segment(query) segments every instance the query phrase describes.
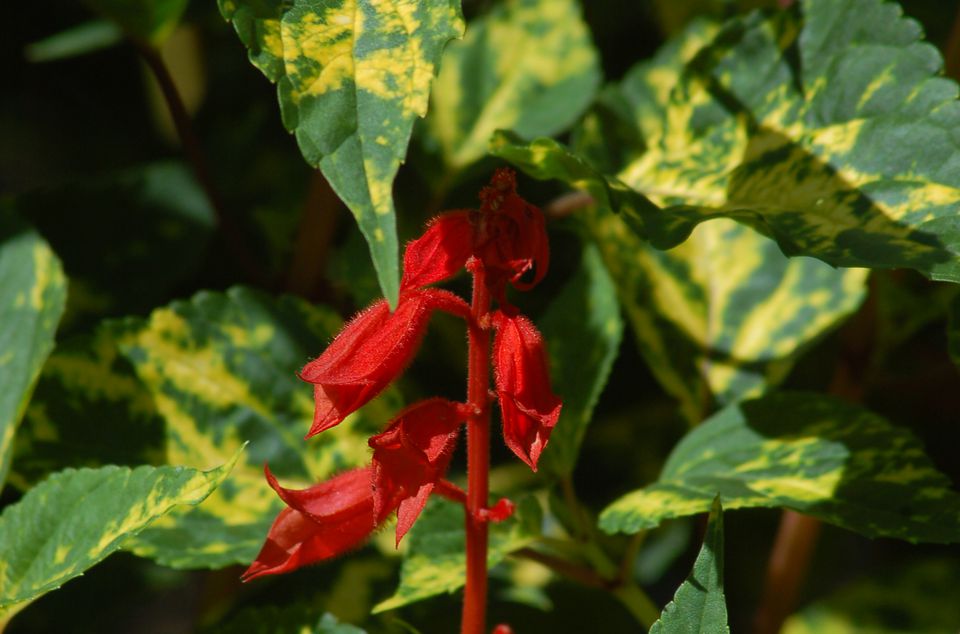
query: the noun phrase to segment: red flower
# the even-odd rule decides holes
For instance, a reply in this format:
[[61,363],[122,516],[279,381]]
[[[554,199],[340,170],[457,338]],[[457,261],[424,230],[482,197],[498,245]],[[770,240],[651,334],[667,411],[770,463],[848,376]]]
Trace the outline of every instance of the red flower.
[[383,509],[397,508],[398,521],[396,537],[397,544],[410,528],[424,507],[436,483],[442,479],[449,465],[455,445],[460,425],[466,418],[463,405],[438,398],[433,398],[413,405],[399,414],[384,432],[370,438],[369,445],[374,449],[373,462],[374,506],[379,515]]
[[550,388],[547,364],[542,338],[533,323],[521,315],[509,316],[499,311],[495,314],[493,323],[496,330],[493,347],[493,362],[497,395],[500,405],[505,443],[515,454],[535,470],[539,457],[560,414],[561,402]]
[[473,222],[468,211],[458,211],[440,215],[431,221],[423,235],[408,244],[404,254],[403,275],[401,282],[401,291],[429,285],[450,278],[461,270],[472,253],[473,231]]
[[308,564],[331,558],[357,547],[371,534],[377,524],[385,518],[375,516],[371,480],[372,471],[369,467],[349,471],[305,490],[291,490],[282,488],[267,467],[265,471],[268,482],[288,506],[279,513],[270,529],[266,541],[256,559],[242,576],[245,581],[263,575],[284,573]]
[[[549,251],[544,216],[540,210],[517,195],[515,173],[508,169],[498,169],[490,184],[481,191],[480,197],[482,202],[474,237],[474,254],[483,264],[490,277],[488,284],[499,296],[498,289],[508,279],[518,290],[529,290],[543,279],[549,267]],[[533,278],[525,282],[520,279],[532,270]]]
[[[487,283],[497,297],[502,297],[504,285],[508,281],[521,290],[527,290],[539,282],[547,272],[549,261],[549,251],[544,218],[541,211],[521,198],[516,192],[516,181],[514,171],[500,168],[495,174],[490,185],[483,189],[480,196],[482,203],[480,211],[456,211],[440,215],[432,221],[423,235],[407,245],[404,257],[404,272],[401,289],[420,287],[450,278],[460,270],[471,256],[477,258],[487,272]],[[532,278],[525,282],[521,278],[533,270]]]
[[314,420],[306,438],[337,425],[347,416],[371,400],[404,371],[420,344],[432,312],[438,309],[465,317],[469,315],[469,308],[463,300],[449,292],[436,289],[420,289],[403,292],[396,310],[392,314],[385,300],[380,300],[359,314],[345,326],[326,350],[317,358],[306,365],[299,376],[304,380],[314,384],[315,408]]

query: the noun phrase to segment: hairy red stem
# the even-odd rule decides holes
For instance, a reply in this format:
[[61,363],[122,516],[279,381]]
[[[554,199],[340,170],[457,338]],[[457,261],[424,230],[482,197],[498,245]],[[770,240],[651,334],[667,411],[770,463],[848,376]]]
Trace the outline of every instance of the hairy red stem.
[[468,266],[473,273],[472,318],[468,331],[468,402],[476,411],[467,420],[468,481],[465,519],[466,537],[466,579],[461,634],[484,634],[485,628],[487,577],[488,523],[482,517],[481,511],[487,506],[488,498],[489,455],[490,439],[489,359],[490,349],[489,316],[491,301],[482,265]]

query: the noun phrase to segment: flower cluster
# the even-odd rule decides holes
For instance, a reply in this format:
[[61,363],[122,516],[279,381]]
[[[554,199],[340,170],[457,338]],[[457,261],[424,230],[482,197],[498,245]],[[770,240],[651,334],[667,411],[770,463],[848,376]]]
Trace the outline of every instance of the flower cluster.
[[[543,340],[533,324],[506,301],[506,284],[525,291],[541,280],[548,269],[549,252],[542,211],[517,196],[514,172],[502,168],[481,193],[481,209],[448,212],[432,220],[423,235],[407,245],[398,306],[392,313],[385,300],[380,300],[353,318],[320,356],[303,367],[300,377],[314,386],[316,412],[307,438],[337,425],[377,395],[402,373],[417,351],[433,312],[439,310],[464,319],[470,329],[494,330],[491,362],[506,445],[534,470],[562,409],[560,399],[551,391]],[[405,408],[378,434],[369,439],[373,459],[369,467],[349,471],[299,492],[282,488],[267,468],[267,481],[287,505],[275,519],[260,554],[244,575],[245,579],[284,572],[343,553],[358,546],[395,511],[397,515],[396,537],[398,544],[434,493],[465,503],[466,493],[444,478],[463,423],[487,407],[487,403],[460,403],[434,397]],[[499,309],[478,309],[452,293],[428,286],[448,279],[465,268],[474,275],[474,284],[499,301]],[[507,499],[481,511],[484,521],[500,521],[512,514],[513,506]]]

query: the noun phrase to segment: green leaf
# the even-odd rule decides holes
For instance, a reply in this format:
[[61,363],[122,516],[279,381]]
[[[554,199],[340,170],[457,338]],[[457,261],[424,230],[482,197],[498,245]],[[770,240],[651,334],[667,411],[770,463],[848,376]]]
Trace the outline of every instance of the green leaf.
[[595,247],[586,246],[578,272],[550,305],[539,325],[548,349],[552,389],[564,400],[561,417],[550,438],[549,448],[545,453],[545,464],[552,473],[569,476],[574,469],[582,440],[596,403],[606,383],[622,339],[623,326],[613,284]]
[[[749,224],[775,239],[787,255],[811,255],[834,265],[880,268],[911,267],[934,279],[960,281],[959,238],[953,219],[960,206],[956,141],[950,133],[960,122],[956,83],[938,76],[943,62],[933,47],[921,41],[918,24],[901,17],[898,5],[875,0],[838,3],[827,0],[802,1],[802,24],[796,21],[797,12],[780,11],[767,18],[759,13],[730,22],[709,45],[686,56],[690,62],[659,80],[658,89],[670,93],[659,123],[645,137],[646,151],[615,176],[662,207],[662,211],[618,205],[633,229],[660,249],[682,242],[698,222],[725,215]],[[592,189],[602,188],[614,175],[592,175]],[[557,162],[554,156],[538,156],[539,162]],[[556,176],[577,184],[558,171]]]
[[448,167],[454,171],[462,169],[485,155],[491,134],[499,128],[510,129],[525,138],[553,135],[570,125],[589,104],[600,82],[599,61],[586,25],[581,18],[579,4],[573,0],[511,0],[497,6],[487,15],[472,21],[463,42],[453,43],[444,55],[427,122],[429,133],[438,141]]
[[84,2],[94,10],[117,23],[131,36],[158,44],[167,38],[177,25],[188,4],[188,0],[84,0]]
[[[404,554],[400,575],[400,583],[394,595],[374,607],[374,613],[395,609],[443,593],[453,593],[465,584],[466,570],[463,506],[434,495],[410,532],[408,549]],[[533,497],[525,497],[519,501],[514,515],[506,521],[490,525],[490,537],[487,560],[491,568],[504,559],[506,555],[529,544],[540,534],[541,512],[539,505]]]
[[[186,166],[175,162],[158,162],[25,194],[16,199],[17,211],[37,227],[62,259],[71,280],[66,322],[97,316],[143,313],[169,298],[169,294],[201,267],[214,227],[214,215],[205,196]],[[90,257],[91,253],[109,253],[109,257]]]
[[232,22],[243,44],[249,49],[250,61],[277,85],[284,126],[296,135],[301,150],[309,165],[319,167],[339,197],[350,208],[366,238],[384,295],[395,305],[399,286],[398,252],[392,183],[406,152],[414,121],[426,113],[431,80],[446,42],[463,34],[463,21],[458,0],[428,0],[414,3],[361,0],[336,0],[319,4],[305,0],[267,3],[257,0],[218,0],[222,15]]
[[952,488],[949,479],[937,471],[912,433],[854,405],[820,393],[777,393],[727,407],[688,434],[673,450],[657,483],[624,496],[605,509],[599,519],[604,531],[633,533],[655,526],[665,519],[706,512],[714,496],[721,494],[725,508],[786,507],[870,537],[885,536],[916,542],[952,543],[960,540],[960,496]]
[[6,508],[0,519],[0,622],[9,618],[31,601],[77,576],[123,546],[124,541],[178,505],[197,505],[222,483],[239,457],[238,453],[229,462],[217,468],[203,472],[182,467],[157,467],[144,466],[134,469],[112,466],[95,469],[67,470],[55,474],[30,491],[17,503]]
[[726,603],[723,587],[724,564],[723,559],[723,525],[721,504],[718,496],[712,504],[704,542],[688,578],[677,590],[673,600],[664,609],[659,620],[650,627],[649,634],[696,634],[704,632],[729,634]]
[[157,466],[167,463],[164,447],[164,422],[150,393],[137,377],[132,366],[120,352],[111,329],[107,326],[99,328],[95,334],[78,336],[60,343],[45,363],[15,442],[14,459],[10,482],[23,491],[52,473],[66,467],[95,467],[111,464],[126,466],[149,464]]
[[113,46],[122,40],[123,33],[114,23],[103,20],[94,20],[77,25],[33,43],[24,48],[24,54],[28,61],[35,63],[50,62],[79,56]]
[[244,461],[238,464],[232,478],[201,508],[165,517],[135,539],[130,548],[138,555],[151,557],[164,565],[182,568],[219,567],[235,563],[248,563],[255,557],[274,518],[284,505],[264,480],[263,467],[266,462],[288,488],[306,487],[334,473],[370,461],[366,437],[379,430],[394,410],[379,400],[335,429],[305,443],[303,439],[313,417],[312,386],[299,380],[296,373],[309,358],[321,353],[342,323],[331,311],[313,307],[299,299],[286,297],[276,300],[256,291],[236,287],[225,293],[202,292],[187,302],[177,302],[153,312],[148,320],[129,320],[115,327],[120,347],[151,395],[166,425],[166,451],[169,462],[205,467],[223,460],[246,441],[251,442]]
[[680,401],[682,411],[691,422],[698,423],[712,410],[714,400],[723,405],[758,394],[785,379],[795,360],[808,346],[858,308],[865,296],[866,269],[835,269],[810,257],[785,258],[775,243],[743,225],[722,219],[699,226],[685,243],[668,251],[659,251],[644,243],[617,217],[609,214],[587,214],[589,226],[617,283],[618,291],[647,364],[667,391]]
[[871,578],[863,578],[847,585],[824,599],[814,602],[789,618],[784,625],[783,634],[952,634],[960,621],[960,604],[955,599],[955,590],[960,584],[960,570],[954,560],[930,559],[912,563],[901,569],[877,570]]
[[43,364],[54,345],[54,335],[64,308],[66,292],[66,281],[59,261],[45,241],[18,218],[7,211],[0,209],[0,437],[0,488],[3,484],[10,467],[12,448],[17,425],[22,417]]

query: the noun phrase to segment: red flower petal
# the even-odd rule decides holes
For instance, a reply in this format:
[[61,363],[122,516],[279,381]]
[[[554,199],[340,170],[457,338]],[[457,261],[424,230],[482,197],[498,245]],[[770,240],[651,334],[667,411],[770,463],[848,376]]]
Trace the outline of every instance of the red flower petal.
[[[547,272],[549,265],[549,251],[544,216],[540,210],[517,195],[515,174],[510,169],[499,169],[494,175],[490,184],[481,193],[482,206],[478,216],[474,253],[482,261],[489,276],[488,284],[494,289],[508,281],[520,290],[528,290],[541,281]],[[531,270],[534,275],[527,281],[521,280]]]
[[473,226],[467,211],[445,213],[433,219],[422,236],[407,245],[404,255],[403,277],[401,283],[401,291],[426,286],[450,278],[463,268],[472,251],[473,235]]
[[550,389],[546,357],[541,336],[532,322],[522,316],[510,316],[498,311],[493,321],[497,330],[493,347],[493,360],[496,388],[501,409],[504,439],[508,447],[534,470],[560,414],[561,401]]
[[346,472],[331,479],[304,490],[292,490],[281,488],[269,469],[265,469],[267,480],[288,506],[278,514],[256,559],[242,576],[244,581],[263,575],[284,573],[306,565],[334,557],[359,546],[372,532],[376,526],[371,487],[370,467]]
[[398,507],[397,543],[411,527],[423,508],[437,481],[441,479],[449,466],[460,425],[465,418],[458,404],[439,398],[434,398],[413,405],[401,412],[382,433],[370,438],[369,443],[374,450],[373,460],[374,504],[379,516],[383,509]]
[[442,310],[464,317],[469,317],[469,306],[456,295],[437,289],[410,290],[402,294],[396,311],[390,313],[386,300],[380,300],[359,314],[346,325],[323,353],[304,367],[300,375],[303,380],[314,384],[315,408],[314,421],[307,435],[309,437],[337,425],[348,415],[368,402],[378,394],[405,369],[419,346],[433,310]]

